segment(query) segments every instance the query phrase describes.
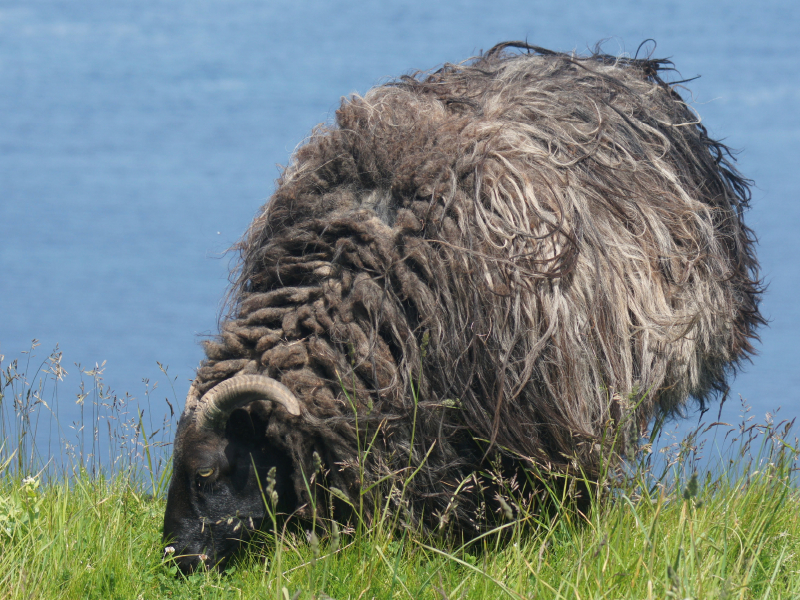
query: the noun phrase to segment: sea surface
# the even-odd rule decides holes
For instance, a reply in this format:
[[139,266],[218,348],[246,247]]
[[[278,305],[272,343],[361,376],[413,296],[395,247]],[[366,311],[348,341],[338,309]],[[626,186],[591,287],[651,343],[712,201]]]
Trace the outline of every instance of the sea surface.
[[[762,330],[757,355],[733,381],[722,419],[738,420],[742,396],[758,419],[779,407],[782,418],[800,417],[800,265],[800,92],[798,31],[800,2],[637,2],[446,1],[124,0],[0,0],[0,354],[37,366],[57,344],[68,376],[59,386],[61,421],[79,420],[79,373],[102,364],[102,380],[117,394],[129,393],[152,414],[168,412],[164,397],[180,404],[202,354],[198,341],[215,333],[233,256],[225,251],[239,239],[260,206],[270,197],[281,167],[317,123],[330,121],[342,97],[408,72],[462,60],[505,40],[520,40],[557,50],[585,52],[601,40],[606,53],[634,55],[642,41],[655,57],[671,57],[683,78],[702,76],[688,84],[686,94],[712,134],[738,150],[738,167],[756,182],[747,221],[760,238],[759,255],[767,288],[761,308],[771,324]],[[40,340],[32,358],[26,352],[34,339]]]

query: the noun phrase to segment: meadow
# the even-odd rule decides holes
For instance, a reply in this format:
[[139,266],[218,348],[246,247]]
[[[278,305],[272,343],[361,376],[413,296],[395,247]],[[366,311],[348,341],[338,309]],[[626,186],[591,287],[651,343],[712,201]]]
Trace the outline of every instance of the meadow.
[[[0,598],[273,598],[277,600],[426,598],[445,600],[488,598],[536,599],[800,598],[800,501],[796,475],[799,446],[791,425],[769,416],[761,423],[743,410],[741,424],[715,423],[715,406],[686,437],[670,440],[667,426],[642,440],[635,459],[593,488],[591,509],[583,515],[555,488],[549,491],[551,510],[538,511],[509,495],[495,529],[464,545],[400,529],[390,511],[317,530],[286,526],[259,535],[223,572],[211,571],[182,576],[165,553],[161,535],[171,440],[182,402],[166,367],[160,384],[143,381],[145,393],[139,401],[113,394],[103,382],[103,365],[63,367],[58,349],[41,358],[35,345],[20,360],[0,362]],[[157,417],[148,413],[148,398],[155,393],[168,395],[175,412]],[[66,403],[76,403],[81,418],[62,423]]]

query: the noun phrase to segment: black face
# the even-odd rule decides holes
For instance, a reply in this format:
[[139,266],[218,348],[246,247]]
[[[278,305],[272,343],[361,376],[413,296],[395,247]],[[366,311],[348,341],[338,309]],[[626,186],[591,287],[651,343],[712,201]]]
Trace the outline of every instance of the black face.
[[291,462],[268,441],[266,432],[269,416],[257,402],[244,409],[238,409],[231,414],[224,433],[199,431],[191,424],[179,431],[181,448],[176,451],[172,478],[168,493],[164,524],[164,540],[182,571],[188,572],[203,564],[208,567],[223,565],[252,531],[268,521],[262,491],[267,485],[267,477],[271,467],[276,467],[277,473],[275,490],[278,494],[278,511],[290,510],[295,504],[291,481]]

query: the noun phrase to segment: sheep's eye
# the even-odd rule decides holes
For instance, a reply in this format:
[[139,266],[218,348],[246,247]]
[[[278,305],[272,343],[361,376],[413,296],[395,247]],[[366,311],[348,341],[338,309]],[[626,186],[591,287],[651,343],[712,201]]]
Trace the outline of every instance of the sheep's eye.
[[197,470],[197,474],[201,477],[206,478],[212,475],[215,469],[211,468],[202,468]]

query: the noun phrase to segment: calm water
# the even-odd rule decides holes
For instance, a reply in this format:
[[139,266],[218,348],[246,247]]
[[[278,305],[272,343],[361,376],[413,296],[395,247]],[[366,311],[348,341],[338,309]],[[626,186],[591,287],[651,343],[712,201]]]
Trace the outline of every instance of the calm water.
[[[800,336],[800,250],[798,184],[800,125],[797,33],[800,11],[796,2],[699,3],[694,0],[668,3],[617,2],[613,3],[500,1],[487,13],[487,2],[386,2],[170,0],[28,0],[0,3],[0,354],[15,358],[36,338],[41,340],[40,359],[58,342],[71,378],[81,365],[106,361],[105,380],[115,391],[144,397],[144,378],[165,383],[155,361],[167,364],[182,397],[201,357],[198,339],[214,332],[231,259],[222,253],[241,236],[257,209],[271,195],[278,168],[315,124],[329,119],[341,97],[410,70],[463,59],[502,40],[519,39],[558,50],[585,49],[606,38],[605,51],[634,53],[642,39],[657,39],[655,55],[672,57],[684,77],[703,76],[691,84],[695,105],[713,134],[742,150],[738,166],[757,183],[748,222],[759,235],[763,273],[770,286],[762,307],[772,324],[763,330],[759,356],[733,384],[733,393],[745,396],[758,415],[781,405],[783,416],[800,416],[800,371],[796,346]],[[731,403],[726,417],[736,419],[737,403]],[[153,411],[167,410],[156,400]]]

